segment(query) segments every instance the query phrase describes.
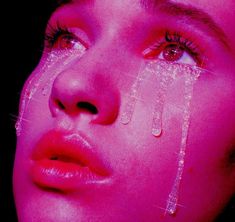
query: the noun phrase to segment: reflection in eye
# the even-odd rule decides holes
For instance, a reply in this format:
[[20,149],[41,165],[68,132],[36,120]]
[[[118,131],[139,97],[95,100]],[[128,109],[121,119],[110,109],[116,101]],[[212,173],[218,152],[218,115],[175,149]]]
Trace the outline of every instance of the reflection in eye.
[[159,55],[158,58],[161,59],[168,61],[176,62],[181,63],[192,65],[196,65],[197,64],[194,58],[187,52],[186,52],[184,48],[180,46],[175,44],[176,45],[170,45],[166,46],[163,50]]
[[54,48],[63,49],[70,49],[79,47],[80,43],[76,37],[70,34],[62,34],[64,35],[60,35],[57,40],[56,40],[54,44]]
[[78,29],[78,28],[69,29],[64,27],[62,27],[59,25],[55,26],[57,27],[49,26],[48,30],[45,35],[45,47],[48,49],[53,50],[57,49],[60,50],[73,49],[77,49],[86,50],[88,47],[87,43],[78,37],[79,36],[74,33],[79,32]]
[[167,31],[164,39],[156,43],[145,50],[143,52],[144,58],[149,59],[156,59],[156,58],[171,62],[175,62],[184,64],[195,65],[200,65],[200,57],[198,51],[197,46],[195,46],[193,42],[187,39],[184,39],[180,34],[176,33],[171,34]]

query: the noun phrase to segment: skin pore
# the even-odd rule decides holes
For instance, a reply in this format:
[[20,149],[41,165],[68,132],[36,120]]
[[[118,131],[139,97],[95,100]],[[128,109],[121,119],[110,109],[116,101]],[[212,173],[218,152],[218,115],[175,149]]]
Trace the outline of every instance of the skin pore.
[[[235,44],[233,28],[235,3],[231,0],[225,2],[200,0],[151,1],[125,0],[75,0],[61,5],[52,15],[48,23],[45,36],[45,48],[40,62],[25,84],[21,97],[19,118],[17,124],[17,148],[14,169],[14,195],[19,220],[24,222],[33,221],[107,221],[119,222],[123,221],[204,222],[214,221],[235,192],[234,146],[235,142],[235,100],[235,79],[234,70]],[[176,208],[172,214],[167,209],[172,191]],[[161,132],[153,134],[154,114]],[[129,114],[129,121],[121,119]]]

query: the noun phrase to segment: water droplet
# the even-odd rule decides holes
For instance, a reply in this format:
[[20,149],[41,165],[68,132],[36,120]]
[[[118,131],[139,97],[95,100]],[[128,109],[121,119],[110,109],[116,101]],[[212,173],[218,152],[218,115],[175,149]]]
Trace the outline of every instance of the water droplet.
[[175,204],[177,201],[177,200],[174,196],[170,196],[169,194],[169,198],[166,210],[166,214],[167,213],[170,215],[175,215],[177,209],[177,205]]
[[46,85],[42,87],[42,94],[43,96],[47,96],[49,93],[49,84],[47,83]]
[[15,123],[16,134],[18,138],[21,134],[22,128],[21,129],[21,124],[20,120],[17,120],[16,125]]
[[152,63],[152,68],[147,68],[150,69],[155,75],[156,79],[156,83],[158,83],[155,90],[157,93],[155,102],[153,115],[152,130],[152,134],[157,137],[161,136],[162,132],[162,121],[163,109],[167,90],[175,78],[175,75],[172,75],[172,70],[169,69],[169,65],[161,62],[157,61],[156,65]]

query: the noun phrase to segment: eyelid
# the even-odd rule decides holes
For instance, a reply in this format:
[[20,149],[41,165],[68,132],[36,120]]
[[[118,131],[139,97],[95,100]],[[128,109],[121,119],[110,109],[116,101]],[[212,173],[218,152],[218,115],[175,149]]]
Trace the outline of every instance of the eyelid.
[[53,44],[57,41],[60,36],[65,35],[70,36],[75,39],[77,39],[87,50],[90,46],[91,42],[86,32],[80,28],[78,27],[71,27],[64,25],[63,25],[58,22],[56,23],[50,24],[50,23],[48,24],[45,35],[45,46],[47,46],[46,48],[52,49],[53,48]]
[[91,42],[87,34],[81,29],[77,27],[70,27],[72,28],[67,28],[69,32],[78,38],[87,49],[90,47],[91,43]]
[[[178,44],[184,48],[185,52],[187,52],[195,61],[200,67],[205,57],[203,52],[201,50],[198,43],[194,43],[196,42],[190,38],[183,33],[176,31],[172,31],[166,30],[163,32],[161,32],[161,37],[158,38],[158,40],[155,40],[154,43],[142,51],[142,55],[146,58],[152,53],[155,57],[159,55],[164,48],[165,47],[171,44]],[[150,60],[152,55],[149,56]]]

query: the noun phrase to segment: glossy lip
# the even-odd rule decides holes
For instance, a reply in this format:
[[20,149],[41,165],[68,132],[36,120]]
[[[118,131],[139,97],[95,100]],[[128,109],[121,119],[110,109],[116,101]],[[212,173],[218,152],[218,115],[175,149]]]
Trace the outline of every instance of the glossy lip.
[[109,183],[111,173],[110,170],[95,153],[96,147],[89,142],[85,136],[79,133],[66,133],[53,130],[43,135],[34,148],[32,154],[32,163],[30,173],[33,181],[40,187],[54,189],[60,191],[69,191],[76,190],[83,187],[98,185]]

